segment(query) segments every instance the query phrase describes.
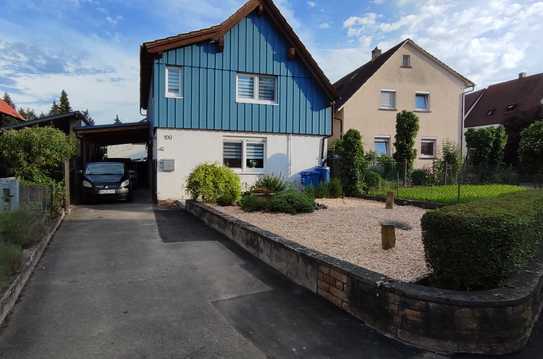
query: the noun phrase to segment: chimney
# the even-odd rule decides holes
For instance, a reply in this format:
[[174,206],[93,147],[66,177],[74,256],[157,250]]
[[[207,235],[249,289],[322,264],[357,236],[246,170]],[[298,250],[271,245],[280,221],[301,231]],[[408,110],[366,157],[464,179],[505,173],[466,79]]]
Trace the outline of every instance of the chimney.
[[521,79],[526,78],[527,74],[526,72],[520,72],[518,78]]
[[381,49],[380,49],[377,47],[375,47],[372,51],[372,61],[373,61],[381,55],[382,53]]

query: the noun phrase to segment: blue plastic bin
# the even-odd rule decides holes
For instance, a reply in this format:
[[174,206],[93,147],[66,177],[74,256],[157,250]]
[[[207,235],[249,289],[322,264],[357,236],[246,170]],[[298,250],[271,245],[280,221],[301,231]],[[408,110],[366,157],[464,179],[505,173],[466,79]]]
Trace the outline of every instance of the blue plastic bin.
[[315,172],[316,170],[319,174],[319,182],[322,183],[329,183],[330,181],[330,167],[329,167],[323,166],[325,167],[319,167],[315,168]]

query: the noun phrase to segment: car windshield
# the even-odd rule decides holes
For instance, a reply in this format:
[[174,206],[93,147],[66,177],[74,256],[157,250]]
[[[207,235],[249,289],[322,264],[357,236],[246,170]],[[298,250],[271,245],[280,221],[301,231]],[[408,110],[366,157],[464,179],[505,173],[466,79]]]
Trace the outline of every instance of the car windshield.
[[124,163],[114,163],[102,162],[100,163],[92,163],[88,164],[85,173],[87,175],[124,175]]

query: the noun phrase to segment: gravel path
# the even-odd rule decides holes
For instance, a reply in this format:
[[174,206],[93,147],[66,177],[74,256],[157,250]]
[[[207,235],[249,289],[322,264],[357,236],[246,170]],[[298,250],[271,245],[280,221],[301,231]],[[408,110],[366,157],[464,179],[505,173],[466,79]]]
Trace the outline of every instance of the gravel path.
[[[347,199],[323,199],[317,201],[329,207],[310,214],[288,215],[289,214],[251,213],[244,212],[238,207],[216,207],[221,211],[308,247],[396,279],[406,281],[414,281],[428,273],[424,258],[420,220],[426,210],[415,207],[405,206],[397,206],[392,210],[386,210],[384,203],[359,199],[345,198]],[[411,227],[410,231],[397,229],[396,234],[397,239],[396,248],[385,252],[381,247],[381,225],[382,221],[396,221]]]

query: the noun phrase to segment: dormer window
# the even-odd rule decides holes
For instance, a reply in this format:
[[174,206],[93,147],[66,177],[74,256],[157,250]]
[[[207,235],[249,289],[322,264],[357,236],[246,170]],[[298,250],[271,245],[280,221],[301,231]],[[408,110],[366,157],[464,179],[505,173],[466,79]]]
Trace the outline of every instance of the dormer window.
[[509,112],[510,112],[517,108],[517,104],[510,104],[506,106],[506,111]]
[[489,109],[487,113],[487,116],[493,116],[496,110],[494,109]]
[[402,67],[410,68],[411,66],[411,56],[409,55],[403,55],[402,58]]

